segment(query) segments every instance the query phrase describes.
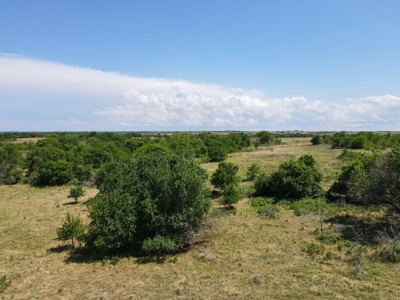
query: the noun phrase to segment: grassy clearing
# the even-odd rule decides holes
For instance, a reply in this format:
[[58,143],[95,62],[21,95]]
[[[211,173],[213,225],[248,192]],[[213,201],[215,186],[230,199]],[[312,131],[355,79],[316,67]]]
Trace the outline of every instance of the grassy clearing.
[[[400,299],[399,279],[400,264],[383,264],[369,259],[365,265],[366,275],[354,276],[351,250],[345,247],[339,250],[338,244],[324,244],[324,253],[309,255],[313,251],[312,243],[321,245],[314,232],[319,226],[310,215],[305,218],[295,216],[293,211],[281,207],[278,219],[260,217],[245,198],[237,204],[237,213],[215,217],[223,212],[216,203],[213,209],[212,229],[202,233],[196,245],[184,253],[164,257],[162,261],[155,259],[121,258],[115,266],[108,259],[102,262],[86,263],[68,262],[68,248],[57,247],[63,244],[56,240],[56,228],[60,226],[67,212],[87,218],[87,210],[84,202],[98,192],[94,189],[86,188],[86,194],[76,205],[73,199],[67,198],[70,187],[34,188],[24,185],[0,186],[0,277],[5,275],[13,281],[0,297],[7,299],[247,299]],[[305,142],[288,141],[287,145],[275,146],[273,151],[261,147],[258,151],[234,154],[228,160],[238,163],[244,173],[246,167],[254,162],[263,162],[266,171],[271,172],[283,160],[300,156],[307,153],[315,155],[320,170],[325,174],[329,174],[331,168],[338,170],[336,158],[340,151],[330,149],[326,146],[311,147]],[[210,172],[218,164],[205,164]]]
[[[330,145],[323,145],[313,146],[310,141],[310,138],[282,138],[283,145],[276,145],[268,147],[260,147],[256,150],[249,152],[242,152],[230,154],[227,161],[235,163],[239,166],[239,170],[238,174],[245,180],[247,168],[253,163],[259,164],[265,172],[270,173],[276,170],[280,164],[290,159],[296,159],[301,156],[307,154],[313,155],[316,160],[316,166],[324,176],[322,184],[323,188],[327,190],[336,178],[337,175],[343,163],[337,158],[343,150],[339,149],[330,149]],[[208,163],[201,166],[207,170],[211,174],[217,169],[218,163]],[[243,182],[244,187],[250,183]]]

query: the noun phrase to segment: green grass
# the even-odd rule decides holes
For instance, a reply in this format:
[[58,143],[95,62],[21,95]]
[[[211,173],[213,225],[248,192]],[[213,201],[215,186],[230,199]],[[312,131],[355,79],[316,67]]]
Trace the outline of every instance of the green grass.
[[[279,218],[266,218],[258,215],[256,209],[250,206],[248,199],[241,200],[236,206],[236,214],[221,214],[219,205],[215,202],[210,219],[211,227],[199,235],[196,244],[186,252],[165,257],[161,260],[153,259],[145,260],[135,257],[122,257],[90,263],[69,261],[69,249],[56,240],[56,228],[60,226],[67,212],[83,217],[87,222],[87,209],[84,202],[98,192],[92,188],[86,188],[86,195],[76,204],[67,198],[70,187],[35,188],[24,185],[0,186],[0,277],[5,276],[12,280],[11,284],[0,296],[6,299],[85,299],[400,299],[400,279],[398,275],[400,264],[387,264],[368,258],[363,268],[369,273],[361,276],[354,276],[353,249],[343,241],[334,242],[317,239],[316,231],[318,225],[310,214],[305,217],[297,216],[285,206],[280,206]],[[230,155],[228,160],[238,163],[243,172],[252,162],[261,162],[268,173],[275,169],[280,162],[309,153],[314,155],[322,172],[327,175],[332,169],[338,170],[338,162],[335,157],[341,152],[324,146],[311,147],[301,139],[290,139],[286,145],[275,146],[273,151],[262,148],[256,151]],[[370,247],[367,254],[371,257],[376,248]],[[218,164],[205,164],[208,171]],[[56,199],[60,205],[56,208]]]

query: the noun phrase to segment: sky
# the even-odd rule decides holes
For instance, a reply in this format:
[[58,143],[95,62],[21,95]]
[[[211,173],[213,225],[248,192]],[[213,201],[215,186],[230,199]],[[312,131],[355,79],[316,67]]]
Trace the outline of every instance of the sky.
[[134,1],[56,1],[0,0],[0,131],[122,131],[267,130],[400,131],[400,0],[375,1],[371,0],[270,0]]

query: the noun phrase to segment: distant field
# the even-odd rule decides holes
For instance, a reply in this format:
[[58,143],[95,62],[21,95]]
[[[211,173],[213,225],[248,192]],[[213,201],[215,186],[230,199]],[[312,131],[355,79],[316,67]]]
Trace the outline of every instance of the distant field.
[[[358,277],[353,274],[354,267],[351,263],[351,254],[344,249],[340,251],[337,245],[326,245],[325,253],[311,257],[303,251],[306,244],[315,240],[314,232],[317,226],[312,217],[305,218],[305,230],[301,230],[301,218],[295,216],[291,210],[282,208],[279,219],[267,219],[258,216],[245,198],[238,203],[236,215],[217,216],[219,205],[215,203],[211,217],[212,229],[204,232],[199,236],[197,244],[187,252],[165,257],[163,262],[136,258],[121,258],[115,266],[108,261],[90,263],[69,261],[68,249],[57,247],[63,244],[55,240],[56,232],[67,212],[86,218],[88,212],[84,202],[97,193],[95,188],[86,188],[88,194],[77,203],[67,197],[70,187],[35,188],[24,185],[0,186],[0,276],[6,275],[12,279],[12,284],[0,297],[7,299],[400,299],[400,265],[367,261],[365,268],[368,274]],[[261,147],[256,151],[231,154],[227,160],[239,164],[243,178],[247,166],[254,162],[260,163],[267,172],[273,171],[281,162],[307,153],[315,156],[319,168],[327,178],[324,184],[326,189],[333,180],[335,172],[341,168],[337,157],[341,150],[331,150],[327,145],[311,146],[308,139],[284,139],[285,145]],[[211,173],[218,165],[213,163],[202,165]],[[325,258],[328,251],[334,254],[331,258]]]
[[46,138],[18,138],[13,142],[16,144],[21,144],[27,142],[31,142],[36,143],[37,141],[45,139]]

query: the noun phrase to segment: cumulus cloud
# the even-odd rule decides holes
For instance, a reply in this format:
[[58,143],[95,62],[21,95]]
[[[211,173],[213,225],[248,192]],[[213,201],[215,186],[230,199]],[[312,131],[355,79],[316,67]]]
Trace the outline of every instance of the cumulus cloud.
[[[205,83],[196,83],[183,80],[155,78],[144,78],[44,61],[4,55],[0,59],[0,100],[5,110],[16,112],[12,116],[16,121],[24,118],[13,108],[28,106],[39,112],[43,118],[60,122],[60,118],[64,117],[64,125],[69,124],[81,126],[79,130],[95,129],[126,130],[144,130],[148,129],[171,130],[189,130],[193,128],[206,130],[221,129],[254,130],[264,129],[359,130],[397,130],[399,125],[400,107],[400,98],[390,95],[367,97],[335,102],[319,101],[311,101],[303,97],[285,97],[281,99],[271,99],[259,91],[231,88]],[[63,115],[59,111],[56,119],[51,109],[54,104],[54,111],[61,106]],[[32,101],[39,105],[29,106]],[[19,99],[16,101],[7,101],[10,99]],[[52,130],[50,127],[41,130]]]

